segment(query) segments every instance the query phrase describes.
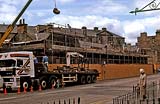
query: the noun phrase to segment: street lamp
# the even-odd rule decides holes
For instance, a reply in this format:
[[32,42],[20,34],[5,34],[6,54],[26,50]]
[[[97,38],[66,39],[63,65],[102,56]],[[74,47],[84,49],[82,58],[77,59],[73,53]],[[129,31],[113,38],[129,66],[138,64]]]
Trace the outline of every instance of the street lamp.
[[[152,1],[142,8],[141,9],[137,8],[133,11],[130,11],[130,13],[135,13],[136,16],[136,13],[141,12],[152,11],[156,10],[160,10],[159,6],[160,4],[160,2],[156,3],[156,0],[152,0]],[[149,6],[149,10],[148,8]]]

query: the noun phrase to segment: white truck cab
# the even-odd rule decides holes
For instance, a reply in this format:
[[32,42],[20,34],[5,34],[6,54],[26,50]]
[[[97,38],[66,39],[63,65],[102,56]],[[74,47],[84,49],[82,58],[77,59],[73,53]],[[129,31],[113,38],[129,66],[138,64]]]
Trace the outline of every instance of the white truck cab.
[[[18,52],[12,52],[0,53],[0,77],[1,75],[0,80],[0,88],[2,89],[4,87],[9,88],[13,89],[11,90],[18,89],[21,85],[21,80],[27,79],[31,77],[34,77],[35,75],[34,70],[33,53],[33,52],[24,51],[20,51]],[[24,84],[23,86],[29,86],[25,84]]]

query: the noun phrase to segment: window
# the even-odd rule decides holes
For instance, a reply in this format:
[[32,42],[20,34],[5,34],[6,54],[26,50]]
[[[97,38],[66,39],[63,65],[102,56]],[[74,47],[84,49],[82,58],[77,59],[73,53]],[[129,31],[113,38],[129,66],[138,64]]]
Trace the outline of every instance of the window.
[[15,66],[16,61],[11,59],[7,59],[9,60],[0,60],[0,67],[11,67]]
[[18,59],[17,62],[17,67],[21,67],[23,64],[23,60]]

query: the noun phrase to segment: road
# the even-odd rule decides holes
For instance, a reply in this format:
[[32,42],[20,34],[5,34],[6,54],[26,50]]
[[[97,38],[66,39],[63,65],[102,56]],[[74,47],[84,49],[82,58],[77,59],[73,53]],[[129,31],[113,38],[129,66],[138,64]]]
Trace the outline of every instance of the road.
[[[135,77],[133,78],[118,79],[112,80],[99,81],[96,83],[92,84],[75,86],[67,87],[56,89],[50,89],[41,91],[27,92],[28,93],[21,92],[20,94],[14,93],[7,93],[7,95],[5,95],[2,93],[0,93],[0,104],[54,104],[54,100],[55,102],[55,104],[59,104],[59,99],[61,102],[61,104],[64,104],[64,99],[66,103],[67,104],[69,104],[69,99],[71,103],[72,104],[73,104],[74,98],[76,103],[79,96],[81,103],[82,104],[112,104],[112,100],[113,98],[127,93],[132,91],[132,87],[137,83],[139,78],[137,77]],[[160,75],[156,74],[157,75],[151,75],[147,77],[148,81],[149,82],[157,80],[159,80]]]

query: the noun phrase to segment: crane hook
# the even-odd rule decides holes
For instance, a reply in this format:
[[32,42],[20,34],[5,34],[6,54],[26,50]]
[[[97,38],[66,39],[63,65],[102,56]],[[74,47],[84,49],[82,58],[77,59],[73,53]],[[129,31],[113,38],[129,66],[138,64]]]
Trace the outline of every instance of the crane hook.
[[56,6],[56,0],[54,0],[55,4],[55,8],[53,9],[53,13],[56,14],[60,14],[60,10],[58,10],[58,8]]

